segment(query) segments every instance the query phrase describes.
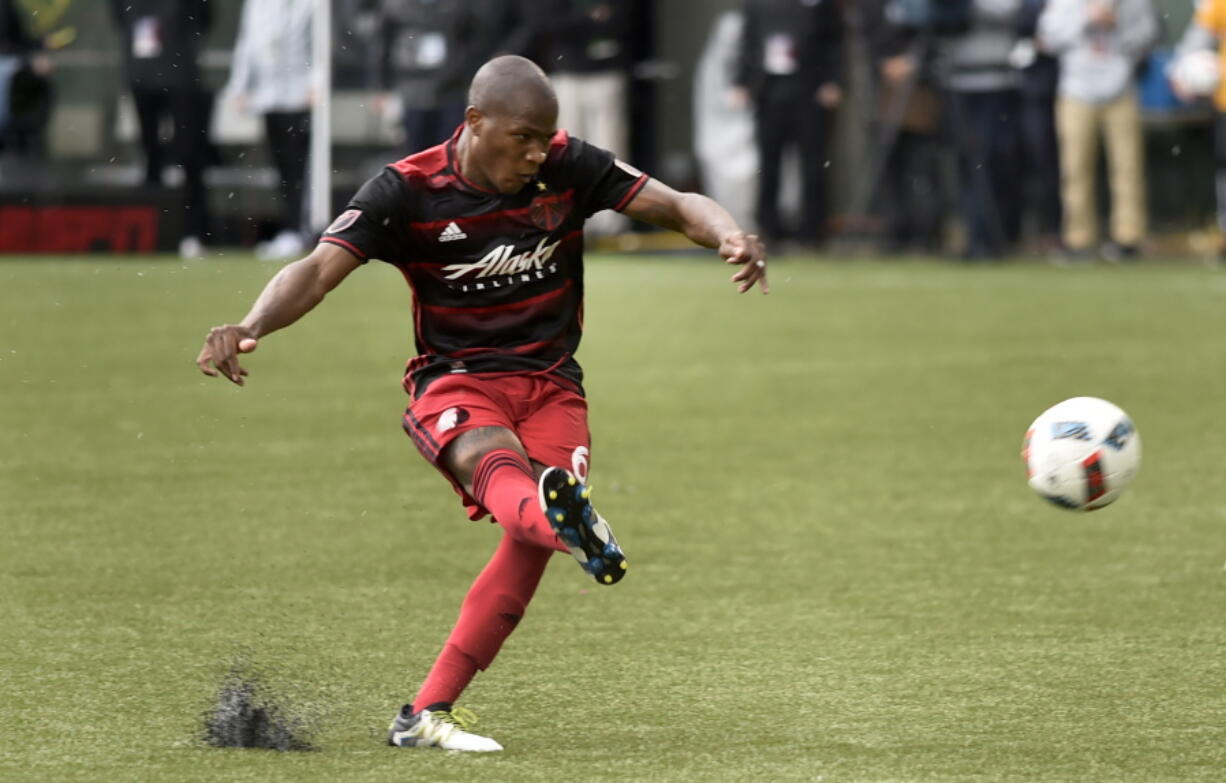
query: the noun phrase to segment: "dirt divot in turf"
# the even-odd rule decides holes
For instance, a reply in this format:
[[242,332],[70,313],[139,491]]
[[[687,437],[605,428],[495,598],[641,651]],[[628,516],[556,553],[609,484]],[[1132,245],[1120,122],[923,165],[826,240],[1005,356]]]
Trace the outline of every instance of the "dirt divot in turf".
[[203,737],[206,744],[221,748],[261,748],[282,751],[309,751],[317,749],[311,740],[310,721],[306,716],[296,713],[286,698],[274,692],[249,663],[234,663],[220,685],[213,704],[203,715]]

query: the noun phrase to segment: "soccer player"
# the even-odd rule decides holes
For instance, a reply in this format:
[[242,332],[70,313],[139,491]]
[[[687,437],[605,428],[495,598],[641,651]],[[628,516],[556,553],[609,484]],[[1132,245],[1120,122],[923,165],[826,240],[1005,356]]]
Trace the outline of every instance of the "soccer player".
[[196,361],[202,372],[243,385],[246,374],[238,355],[255,350],[258,339],[299,319],[370,257],[396,265],[414,291],[416,357],[408,362],[403,385],[411,398],[402,425],[422,455],[450,480],[474,520],[489,514],[504,530],[498,547],[464,599],[456,625],[412,702],[402,708],[389,729],[389,745],[473,751],[502,750],[500,743],[469,731],[472,720],[452,706],[478,671],[486,669],[521,618],[554,551],[569,551],[599,584],[613,584],[624,576],[627,561],[607,522],[591,507],[585,485],[590,445],[580,367],[574,357],[581,336],[583,223],[595,211],[609,208],[683,234],[739,267],[731,279],[742,294],[756,285],[767,292],[765,248],[757,236],[744,233],[725,209],[703,195],[676,191],[555,127],[558,105],[548,78],[533,62],[513,55],[486,62],[472,80],[464,121],[449,141],[391,164],[363,186],[308,256],[286,266],[269,282],[241,323],[212,328]]

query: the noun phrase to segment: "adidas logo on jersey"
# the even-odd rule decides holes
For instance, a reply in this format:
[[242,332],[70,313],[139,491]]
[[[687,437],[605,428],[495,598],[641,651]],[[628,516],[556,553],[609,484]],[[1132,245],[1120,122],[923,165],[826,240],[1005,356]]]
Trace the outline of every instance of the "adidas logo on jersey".
[[448,224],[448,225],[438,237],[438,242],[449,242],[467,238],[467,234],[461,230],[457,224],[453,221]]

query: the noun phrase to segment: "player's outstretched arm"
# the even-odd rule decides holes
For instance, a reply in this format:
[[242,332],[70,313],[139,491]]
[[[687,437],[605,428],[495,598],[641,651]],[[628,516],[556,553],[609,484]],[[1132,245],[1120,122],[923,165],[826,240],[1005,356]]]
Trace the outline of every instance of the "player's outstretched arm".
[[351,272],[361,264],[356,257],[341,247],[328,243],[321,243],[306,257],[285,266],[269,281],[244,319],[238,324],[227,324],[211,328],[195,363],[204,374],[215,377],[221,375],[241,386],[248,372],[237,362],[239,354],[254,351],[260,337],[293,323],[312,309]]
[[738,285],[738,292],[745,293],[757,283],[764,294],[769,292],[766,270],[766,253],[764,245],[758,236],[744,232],[725,208],[710,198],[696,193],[682,193],[654,179],[649,179],[646,184],[624,209],[624,213],[636,219],[682,233],[693,242],[705,247],[716,248],[726,262],[740,267],[730,280]]

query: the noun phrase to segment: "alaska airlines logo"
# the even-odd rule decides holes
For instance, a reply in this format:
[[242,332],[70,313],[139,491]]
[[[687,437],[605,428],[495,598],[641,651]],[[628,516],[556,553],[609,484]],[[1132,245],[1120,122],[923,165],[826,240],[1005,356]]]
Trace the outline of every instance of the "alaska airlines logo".
[[535,248],[515,254],[515,244],[508,244],[499,246],[474,263],[453,264],[442,267],[447,280],[455,280],[471,273],[474,278],[483,278],[498,275],[505,276],[535,271],[543,269],[558,247],[561,240],[546,244],[548,238],[542,238]]

